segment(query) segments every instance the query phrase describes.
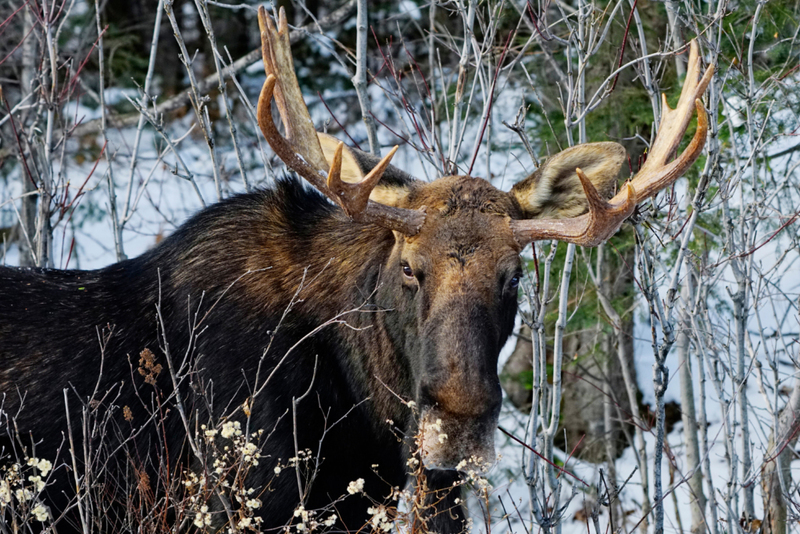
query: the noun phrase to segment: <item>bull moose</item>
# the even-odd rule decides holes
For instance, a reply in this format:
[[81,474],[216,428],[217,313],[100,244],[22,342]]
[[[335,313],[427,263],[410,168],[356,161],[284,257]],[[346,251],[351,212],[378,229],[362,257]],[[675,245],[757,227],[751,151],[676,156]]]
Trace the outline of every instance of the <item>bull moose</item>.
[[[306,188],[295,178],[280,179],[273,188],[229,198],[198,213],[165,240],[141,256],[94,271],[0,268],[0,392],[2,396],[4,451],[35,443],[35,454],[57,465],[43,499],[60,522],[59,532],[82,529],[74,493],[88,458],[68,452],[89,450],[100,437],[80,427],[81,415],[105,408],[107,429],[128,429],[122,464],[135,465],[134,471],[180,473],[198,461],[186,438],[236,421],[236,429],[263,430],[259,465],[251,470],[246,484],[259,489],[260,507],[256,511],[262,530],[304,520],[297,510],[323,509],[336,501],[325,529],[355,531],[369,523],[368,507],[407,482],[410,453],[423,463],[428,489],[434,494],[424,520],[428,529],[442,533],[463,531],[465,518],[456,491],[436,493],[457,483],[465,461],[492,463],[501,396],[497,370],[498,353],[513,329],[521,270],[519,254],[528,243],[547,238],[593,247],[613,235],[638,204],[676,180],[698,158],[706,138],[707,116],[699,100],[714,70],[709,67],[701,79],[697,46],[692,43],[688,72],[677,109],[664,108],[658,135],[640,172],[611,199],[626,151],[611,141],[577,146],[558,153],[506,193],[472,176],[447,176],[428,183],[416,179],[389,164],[395,149],[380,160],[315,132],[295,76],[283,9],[275,24],[260,7],[259,15],[266,79],[258,103],[258,121],[264,135],[280,159],[315,189]],[[130,499],[105,463],[100,492],[122,503]],[[229,511],[244,505],[233,502],[208,507],[210,529],[233,523]],[[670,162],[696,108],[699,126],[687,149]],[[103,531],[126,528],[124,510],[103,516]],[[300,477],[299,450],[316,459],[312,476]],[[286,131],[281,135],[271,117],[273,97]],[[148,454],[167,450],[166,469]]]

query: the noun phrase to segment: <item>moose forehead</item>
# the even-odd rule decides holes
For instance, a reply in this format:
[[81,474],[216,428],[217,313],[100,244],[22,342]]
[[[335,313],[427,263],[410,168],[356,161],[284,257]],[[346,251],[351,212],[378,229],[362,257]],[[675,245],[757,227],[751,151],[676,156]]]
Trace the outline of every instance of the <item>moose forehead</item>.
[[408,207],[415,208],[425,206],[428,214],[440,219],[468,216],[476,213],[480,213],[519,218],[519,209],[515,204],[510,195],[497,189],[484,179],[465,176],[447,176],[417,188],[408,197]]
[[510,219],[519,218],[519,209],[510,195],[497,189],[485,180],[466,176],[448,176],[415,188],[406,199],[406,207],[417,209],[424,206],[427,220],[418,234],[405,240],[410,252],[435,254],[438,258],[450,258],[450,262],[463,266],[474,261],[483,263],[493,259],[495,265],[502,261],[515,261],[519,250],[508,223]]

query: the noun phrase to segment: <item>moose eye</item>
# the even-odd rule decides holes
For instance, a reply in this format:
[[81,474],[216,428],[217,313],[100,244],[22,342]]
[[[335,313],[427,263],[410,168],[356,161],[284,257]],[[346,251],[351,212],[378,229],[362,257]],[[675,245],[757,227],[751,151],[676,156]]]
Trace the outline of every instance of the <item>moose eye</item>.
[[406,278],[412,279],[414,278],[414,274],[412,268],[406,263],[402,263],[401,266],[403,274]]
[[520,281],[520,275],[515,275],[510,279],[508,283],[510,288],[514,289],[518,288]]

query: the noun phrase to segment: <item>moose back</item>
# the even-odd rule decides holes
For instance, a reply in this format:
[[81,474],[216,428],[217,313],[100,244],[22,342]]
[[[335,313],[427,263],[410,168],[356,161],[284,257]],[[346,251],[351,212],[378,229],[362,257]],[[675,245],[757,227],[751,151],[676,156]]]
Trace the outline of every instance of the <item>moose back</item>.
[[[494,461],[494,434],[501,401],[497,355],[513,328],[521,270],[519,252],[536,239],[558,239],[592,247],[612,235],[640,202],[675,180],[698,156],[705,140],[706,116],[698,100],[711,77],[711,67],[700,80],[699,57],[694,44],[685,85],[677,110],[664,109],[660,133],[641,172],[610,201],[626,151],[613,142],[582,145],[558,153],[507,193],[478,178],[451,175],[426,184],[389,165],[393,151],[381,161],[314,131],[294,73],[283,11],[276,27],[262,8],[259,12],[267,80],[259,100],[259,125],[278,156],[317,190],[306,189],[295,177],[281,180],[271,189],[234,197],[203,210],[147,254],[93,272],[0,268],[0,388],[6,451],[39,456],[57,464],[45,495],[56,517],[67,508],[63,529],[76,528],[75,477],[94,469],[100,489],[88,489],[130,510],[144,492],[140,484],[120,481],[119,472],[150,473],[149,488],[196,480],[209,442],[251,446],[246,487],[256,489],[261,505],[250,510],[234,501],[206,509],[216,527],[231,521],[229,513],[254,514],[265,528],[304,520],[297,507],[331,511],[328,528],[356,531],[371,520],[366,508],[383,500],[414,471],[427,477],[427,528],[444,533],[464,530],[464,515],[451,488],[468,461],[478,470]],[[699,125],[689,148],[669,163],[696,107]],[[287,136],[278,133],[270,112],[274,96]],[[117,528],[130,516],[122,512],[102,519]],[[230,482],[238,476],[232,470],[220,476]]]

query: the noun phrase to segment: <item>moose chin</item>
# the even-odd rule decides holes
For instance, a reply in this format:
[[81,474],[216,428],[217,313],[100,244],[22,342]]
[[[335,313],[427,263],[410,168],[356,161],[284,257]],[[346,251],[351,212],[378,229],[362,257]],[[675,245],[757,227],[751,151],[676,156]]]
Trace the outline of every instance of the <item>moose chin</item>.
[[[4,449],[33,453],[56,466],[41,498],[58,520],[58,533],[81,529],[81,494],[100,496],[112,503],[94,530],[108,532],[131,528],[126,511],[143,503],[142,481],[147,474],[149,490],[168,487],[173,478],[189,477],[184,492],[218,475],[203,466],[203,452],[219,444],[247,452],[247,477],[225,471],[207,506],[196,511],[201,524],[223,529],[245,504],[223,496],[234,480],[256,490],[260,502],[252,511],[263,530],[299,522],[314,509],[326,529],[356,531],[370,522],[369,508],[406,484],[416,458],[428,494],[420,518],[427,530],[448,534],[466,529],[459,484],[464,473],[485,471],[495,460],[494,440],[501,400],[497,356],[513,329],[522,267],[518,255],[528,243],[547,238],[593,247],[612,236],[640,202],[672,183],[696,160],[705,142],[707,122],[700,100],[714,69],[701,76],[698,49],[693,43],[685,85],[676,110],[667,109],[643,169],[614,195],[625,150],[614,142],[579,145],[554,155],[508,193],[475,176],[446,176],[424,183],[389,164],[395,149],[379,160],[315,131],[295,76],[283,9],[275,25],[262,7],[259,14],[266,79],[258,104],[259,126],[278,157],[314,189],[293,178],[281,179],[272,189],[236,196],[204,209],[152,250],[139,257],[93,271],[0,268],[0,387]],[[684,152],[672,159],[695,109],[699,120],[696,134]],[[285,130],[280,134],[271,114],[274,98]],[[81,430],[80,424],[103,412],[97,427]],[[95,475],[90,488],[80,486],[89,470]],[[135,472],[131,486],[121,475]]]

